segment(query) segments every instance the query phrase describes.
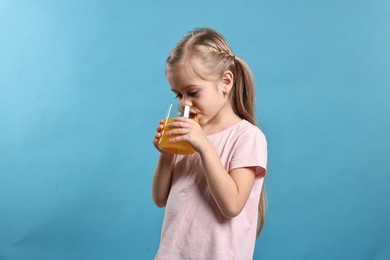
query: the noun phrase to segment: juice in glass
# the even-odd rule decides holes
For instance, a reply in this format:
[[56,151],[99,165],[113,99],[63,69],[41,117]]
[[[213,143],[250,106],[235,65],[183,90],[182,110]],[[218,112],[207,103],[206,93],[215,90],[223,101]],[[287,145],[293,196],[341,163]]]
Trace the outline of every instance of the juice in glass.
[[[164,128],[162,132],[162,136],[160,139],[158,146],[160,149],[169,153],[184,155],[190,155],[194,153],[195,153],[195,151],[191,145],[187,142],[181,141],[183,142],[170,142],[170,138],[173,138],[179,135],[176,135],[166,136],[166,132],[167,132],[174,129],[175,128],[168,128],[168,124],[173,123],[174,119],[173,118],[169,118],[169,119],[164,120]],[[197,122],[199,121],[196,119],[191,119],[193,120]]]

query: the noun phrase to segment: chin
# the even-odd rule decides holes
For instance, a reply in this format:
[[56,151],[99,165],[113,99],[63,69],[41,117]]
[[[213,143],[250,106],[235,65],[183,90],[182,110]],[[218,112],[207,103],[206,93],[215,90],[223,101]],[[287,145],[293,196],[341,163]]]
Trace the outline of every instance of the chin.
[[205,124],[206,123],[203,119],[199,119],[198,117],[198,122],[200,126],[201,124],[201,126]]

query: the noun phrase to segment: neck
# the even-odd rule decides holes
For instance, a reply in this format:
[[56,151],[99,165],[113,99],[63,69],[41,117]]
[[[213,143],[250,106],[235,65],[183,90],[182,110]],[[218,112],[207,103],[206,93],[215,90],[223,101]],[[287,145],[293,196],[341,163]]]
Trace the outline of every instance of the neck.
[[206,135],[210,135],[224,130],[228,128],[241,121],[241,117],[240,119],[234,112],[230,104],[227,105],[222,107],[217,116],[214,117],[211,121],[204,125],[202,125],[202,128]]

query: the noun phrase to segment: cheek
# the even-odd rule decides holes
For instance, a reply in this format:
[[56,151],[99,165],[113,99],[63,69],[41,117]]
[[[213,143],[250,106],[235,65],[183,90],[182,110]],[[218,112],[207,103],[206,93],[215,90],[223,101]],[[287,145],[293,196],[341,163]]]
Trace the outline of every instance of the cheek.
[[213,95],[207,96],[208,95],[202,96],[203,97],[198,100],[194,100],[193,102],[193,105],[200,113],[205,115],[209,114],[213,114],[217,109],[218,111],[218,107],[220,107],[222,102],[223,102],[223,99],[222,99],[213,93]]
[[202,112],[202,114],[207,115],[212,115],[215,111],[215,100],[210,100],[210,101],[199,108]]

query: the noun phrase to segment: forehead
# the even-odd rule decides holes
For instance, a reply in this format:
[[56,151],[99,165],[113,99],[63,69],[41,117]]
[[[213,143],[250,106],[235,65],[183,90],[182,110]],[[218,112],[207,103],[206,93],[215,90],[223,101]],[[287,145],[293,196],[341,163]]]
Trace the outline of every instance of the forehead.
[[201,85],[204,81],[201,77],[197,75],[194,71],[190,69],[186,66],[177,66],[174,68],[170,68],[166,70],[166,76],[168,81],[173,89],[180,89],[188,86],[192,86]]

